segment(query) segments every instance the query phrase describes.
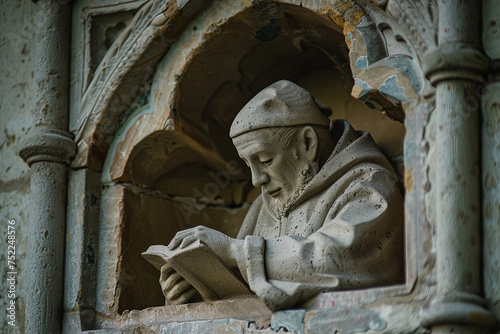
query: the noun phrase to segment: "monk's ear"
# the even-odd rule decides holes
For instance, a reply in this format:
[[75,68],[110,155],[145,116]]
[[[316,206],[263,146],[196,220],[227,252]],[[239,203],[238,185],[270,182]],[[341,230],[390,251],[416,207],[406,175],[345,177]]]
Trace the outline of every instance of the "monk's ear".
[[309,161],[313,161],[316,157],[317,152],[318,148],[318,137],[314,129],[310,126],[306,126],[300,130],[298,136],[299,134],[299,154],[304,155]]

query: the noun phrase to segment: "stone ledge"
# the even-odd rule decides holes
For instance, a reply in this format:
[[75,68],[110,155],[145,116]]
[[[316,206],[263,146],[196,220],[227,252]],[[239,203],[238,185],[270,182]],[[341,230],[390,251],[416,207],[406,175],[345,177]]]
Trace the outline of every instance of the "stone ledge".
[[105,316],[97,315],[96,320],[96,329],[118,329],[129,328],[142,325],[153,328],[170,323],[182,323],[186,322],[222,319],[244,319],[248,321],[262,321],[271,319],[272,313],[258,297],[243,297],[237,299],[195,303],[171,306],[167,306],[153,307],[142,310],[135,310],[114,316]]

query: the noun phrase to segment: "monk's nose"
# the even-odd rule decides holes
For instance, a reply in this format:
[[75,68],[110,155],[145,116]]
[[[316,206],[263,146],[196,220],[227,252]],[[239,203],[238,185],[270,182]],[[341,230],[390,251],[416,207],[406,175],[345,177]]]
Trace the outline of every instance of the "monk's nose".
[[259,187],[268,182],[269,182],[269,178],[267,174],[257,170],[254,168],[255,169],[251,169],[252,177],[252,183],[255,187]]

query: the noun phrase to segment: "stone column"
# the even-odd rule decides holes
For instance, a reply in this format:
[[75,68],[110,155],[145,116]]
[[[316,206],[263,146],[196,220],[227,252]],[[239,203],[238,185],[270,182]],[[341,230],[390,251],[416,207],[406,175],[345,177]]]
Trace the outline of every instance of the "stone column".
[[437,294],[430,309],[422,316],[422,324],[427,327],[431,327],[433,332],[447,333],[456,332],[480,333],[494,323],[494,316],[486,309],[482,297],[481,238],[480,168],[479,98],[476,90],[478,82],[482,80],[481,76],[488,68],[489,62],[480,49],[480,4],[474,0],[439,0],[439,36],[438,47],[430,52],[424,60],[424,69],[428,78],[436,88],[436,179],[433,185],[436,189],[436,248]]
[[26,333],[60,333],[62,326],[63,304],[63,278],[66,206],[67,196],[67,174],[66,169],[70,159],[75,154],[75,144],[67,132],[68,114],[68,92],[70,25],[70,1],[39,0],[37,4],[36,60],[35,77],[37,88],[36,96],[35,123],[27,137],[22,141],[19,154],[31,166],[30,205],[29,219],[28,256],[27,288],[25,317],[26,321]]
[[497,0],[483,0],[483,44],[486,55],[492,60],[493,68],[487,77],[483,92],[482,111],[482,160],[483,212],[484,270],[485,296],[492,307],[495,314],[500,317],[500,281],[498,275],[500,271],[500,263],[496,260],[500,259],[500,247],[499,243],[500,237],[500,28],[500,7]]

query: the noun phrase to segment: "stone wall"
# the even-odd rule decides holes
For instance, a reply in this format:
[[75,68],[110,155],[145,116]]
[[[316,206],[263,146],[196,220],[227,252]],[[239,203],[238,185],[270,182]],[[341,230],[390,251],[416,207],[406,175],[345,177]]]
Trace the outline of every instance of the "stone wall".
[[[28,131],[31,127],[33,117],[31,112],[34,107],[35,85],[33,78],[35,50],[34,45],[34,15],[36,6],[31,0],[0,0],[0,58],[0,177],[0,217],[1,221],[0,262],[0,289],[1,293],[0,304],[1,313],[0,320],[0,327],[3,333],[24,333],[24,316],[27,248],[28,226],[29,188],[30,174],[29,168],[17,154],[17,148],[19,141]],[[6,309],[12,299],[8,298],[10,270],[7,266],[8,246],[7,230],[8,220],[15,220],[15,271],[17,272],[15,285],[16,327],[9,326]]]
[[[66,262],[66,322],[74,320],[77,331],[98,328],[116,328],[91,332],[150,333],[152,328],[162,333],[187,332],[281,333],[286,331],[296,333],[328,332],[334,322],[340,332],[377,331],[398,333],[412,330],[416,333],[428,331],[421,324],[422,313],[429,305],[436,292],[437,281],[446,282],[445,276],[436,278],[436,244],[449,236],[441,232],[441,239],[435,240],[437,199],[436,186],[436,147],[442,144],[437,141],[434,105],[434,89],[422,78],[410,75],[421,71],[417,59],[435,46],[435,31],[428,28],[437,12],[431,6],[435,1],[412,1],[416,3],[429,3],[415,12],[403,7],[408,1],[371,1],[379,4],[372,13],[378,24],[367,20],[343,23],[340,13],[347,8],[322,6],[328,1],[304,1],[304,6],[312,8],[337,24],[345,24],[343,34],[351,51],[350,56],[355,85],[351,93],[358,101],[351,97],[336,111],[339,115],[361,123],[359,128],[377,125],[374,137],[387,154],[396,158],[393,163],[402,163],[400,158],[404,128],[403,124],[387,120],[388,127],[383,127],[373,120],[382,117],[381,110],[388,107],[388,115],[401,122],[404,116],[383,104],[392,99],[402,103],[407,114],[404,123],[409,130],[405,146],[407,213],[407,223],[410,246],[408,250],[409,288],[392,299],[375,300],[384,294],[378,290],[363,294],[332,294],[311,304],[314,312],[301,310],[278,312],[271,316],[257,301],[237,301],[164,308],[154,308],[117,314],[114,318],[85,319],[93,311],[95,294],[87,285],[95,284],[94,249],[90,242],[96,233],[87,223],[94,220],[100,200],[87,194],[99,193],[105,153],[125,115],[119,114],[106,118],[97,113],[98,132],[92,127],[78,138],[78,132],[86,117],[93,120],[93,110],[79,109],[81,100],[96,102],[97,110],[131,110],[128,105],[140,92],[137,82],[151,82],[155,66],[152,59],[167,51],[186,26],[187,35],[198,35],[202,29],[194,23],[188,26],[189,22],[176,6],[190,1],[153,1],[83,0],[73,2],[73,67],[70,128],[81,146],[70,177],[69,208],[78,213],[69,212],[67,257],[73,260]],[[29,197],[30,170],[17,154],[20,139],[32,128],[35,105],[35,18],[36,6],[32,0],[0,0],[0,213],[2,237],[0,243],[0,333],[24,333],[26,289],[29,272],[27,268],[28,210],[38,200]],[[498,195],[498,102],[498,76],[487,76],[486,89],[483,98],[483,140],[482,144],[483,209],[484,293],[489,308],[500,318],[500,291],[498,283],[499,226]],[[499,59],[496,38],[498,13],[487,8],[496,6],[495,0],[484,0],[484,42],[487,55],[493,59]],[[378,32],[372,27],[379,27],[387,43],[388,54],[401,56],[369,60],[364,54],[378,56],[375,34],[365,42],[362,32]],[[110,80],[117,92],[106,107],[96,92],[103,87],[90,84],[99,74]],[[8,326],[7,313],[10,271],[17,271],[15,285],[16,327]],[[335,105],[336,97],[328,95],[328,85],[314,85],[319,76],[302,77],[301,85],[316,87],[318,100]],[[14,270],[7,267],[9,221],[14,222],[16,254]],[[146,12],[145,21],[152,21],[151,27],[142,31],[141,15],[136,15],[147,2],[151,5],[170,4],[163,10]],[[144,52],[142,61],[127,63],[128,59],[139,56],[134,47],[149,40],[155,40]],[[361,102],[372,108],[372,117],[361,117],[348,109],[366,109]],[[397,141],[383,141],[385,133],[395,134],[392,130],[398,130]],[[85,28],[93,21],[89,40],[83,39]],[[86,155],[86,144],[103,154]],[[346,16],[361,19],[359,12],[351,8]],[[227,11],[229,17],[231,6],[213,7],[218,12]],[[116,77],[107,72],[112,64],[117,66]],[[133,28],[131,38],[127,40],[128,33],[120,35],[129,26]],[[148,209],[150,199],[134,204]],[[214,24],[208,31],[208,37],[219,32]],[[134,68],[126,77],[119,68]],[[87,199],[91,205],[85,208],[96,213],[81,210]],[[420,23],[422,12],[430,22]],[[85,190],[85,201],[81,200],[79,189]],[[170,124],[164,119],[160,125],[167,129]],[[151,217],[164,211],[150,210]],[[201,82],[197,73],[193,72],[194,81]],[[177,29],[159,29],[169,24]],[[124,270],[122,278],[133,277]],[[282,0],[283,3],[300,3],[293,0]],[[408,39],[408,45],[402,43],[402,36]],[[78,227],[86,232],[78,235]],[[473,248],[477,239],[471,238]],[[244,311],[246,321],[240,318]],[[104,290],[97,287],[98,295]],[[408,33],[403,30],[413,26]],[[415,63],[403,61],[414,59]],[[86,100],[81,95],[87,92]]]

